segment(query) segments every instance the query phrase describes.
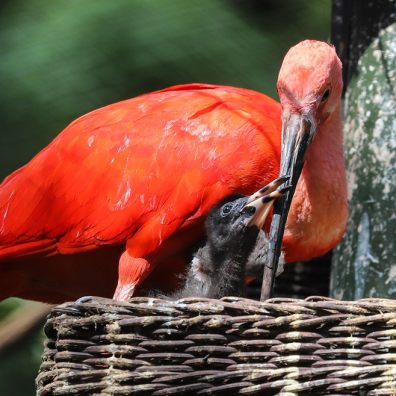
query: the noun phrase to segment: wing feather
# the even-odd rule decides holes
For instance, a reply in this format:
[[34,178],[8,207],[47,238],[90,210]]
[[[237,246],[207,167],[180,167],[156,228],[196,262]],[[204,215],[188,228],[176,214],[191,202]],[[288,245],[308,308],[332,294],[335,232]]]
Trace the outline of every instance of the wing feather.
[[231,192],[249,193],[274,178],[278,171],[280,138],[280,107],[275,101],[259,93],[243,89],[197,84],[174,87],[113,104],[84,115],[72,123],[26,165],[7,177],[0,186],[0,259],[38,253],[49,254],[56,252],[66,254],[95,248],[99,246],[124,243],[129,239],[140,243],[139,252],[142,256],[153,251],[175,231],[192,221],[198,221],[215,202]]

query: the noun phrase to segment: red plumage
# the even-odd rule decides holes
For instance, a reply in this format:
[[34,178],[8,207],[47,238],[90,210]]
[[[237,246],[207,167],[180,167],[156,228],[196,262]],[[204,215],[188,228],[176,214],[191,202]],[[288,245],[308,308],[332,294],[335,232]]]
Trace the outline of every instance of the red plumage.
[[[281,105],[265,95],[246,89],[200,84],[191,84],[173,87],[113,104],[84,115],[72,123],[26,165],[7,177],[0,186],[0,265],[2,298],[13,295],[53,302],[76,298],[85,294],[108,295],[114,290],[118,259],[126,244],[128,257],[146,259],[164,275],[174,273],[184,253],[200,235],[204,215],[212,205],[229,193],[249,194],[278,176],[280,155]],[[144,273],[128,274],[140,283],[151,270],[142,269]]]

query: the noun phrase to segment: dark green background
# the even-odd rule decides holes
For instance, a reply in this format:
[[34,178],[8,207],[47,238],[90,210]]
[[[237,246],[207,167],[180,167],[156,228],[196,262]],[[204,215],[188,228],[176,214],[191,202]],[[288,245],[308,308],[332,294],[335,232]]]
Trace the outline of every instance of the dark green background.
[[[282,57],[290,46],[305,38],[328,39],[330,26],[330,0],[272,0],[83,0],[28,0],[2,0],[0,7],[0,126],[0,176],[4,176],[25,163],[76,117],[100,106],[145,92],[176,84],[190,82],[204,82],[233,85],[255,89],[276,97],[275,82]],[[34,380],[40,359],[42,341],[40,332],[35,332],[0,354],[0,395],[34,395]],[[0,313],[2,317],[22,301],[9,300],[0,304]]]

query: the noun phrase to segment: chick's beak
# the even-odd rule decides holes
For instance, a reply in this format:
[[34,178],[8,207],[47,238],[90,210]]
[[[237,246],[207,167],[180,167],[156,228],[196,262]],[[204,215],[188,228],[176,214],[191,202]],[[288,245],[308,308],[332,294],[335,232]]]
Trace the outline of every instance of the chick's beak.
[[259,229],[262,229],[275,200],[283,196],[286,192],[290,190],[291,186],[279,187],[290,178],[287,176],[282,176],[257,191],[249,197],[246,204],[243,209],[252,215],[245,220],[245,226],[255,226]]

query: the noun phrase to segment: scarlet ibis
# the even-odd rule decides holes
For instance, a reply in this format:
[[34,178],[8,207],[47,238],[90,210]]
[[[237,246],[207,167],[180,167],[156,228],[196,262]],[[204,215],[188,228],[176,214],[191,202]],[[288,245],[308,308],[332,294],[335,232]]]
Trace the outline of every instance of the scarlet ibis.
[[[227,197],[210,210],[205,221],[206,243],[194,255],[183,288],[179,291],[173,294],[172,298],[181,298],[193,296],[212,298],[219,298],[229,295],[237,296],[242,295],[245,275],[248,261],[253,263],[252,267],[259,272],[265,263],[265,254],[268,242],[262,229],[273,202],[288,190],[291,186],[287,186],[273,190],[284,182],[286,178],[279,178],[258,192],[249,197],[241,195],[234,195]],[[262,237],[258,238],[260,233]]]
[[[282,157],[295,163],[305,162],[290,209],[283,242],[286,261],[303,260],[323,254],[336,245],[341,238],[346,225],[347,209],[340,112],[340,99],[342,87],[341,64],[333,47],[323,42],[306,40],[291,48],[283,61],[277,85],[282,105],[260,93],[246,89],[202,84],[180,85],[113,104],[84,115],[73,122],[27,164],[7,177],[0,186],[0,298],[16,296],[56,303],[86,295],[110,296],[115,287],[118,262],[118,283],[114,297],[124,300],[132,296],[141,284],[158,281],[161,287],[169,285],[172,274],[182,270],[184,255],[194,242],[203,236],[203,220],[209,209],[224,197],[235,193],[248,195],[279,176],[281,149],[281,116],[285,140]],[[296,180],[301,168],[291,166],[292,180]],[[304,155],[300,149],[301,145],[309,146]]]

